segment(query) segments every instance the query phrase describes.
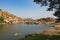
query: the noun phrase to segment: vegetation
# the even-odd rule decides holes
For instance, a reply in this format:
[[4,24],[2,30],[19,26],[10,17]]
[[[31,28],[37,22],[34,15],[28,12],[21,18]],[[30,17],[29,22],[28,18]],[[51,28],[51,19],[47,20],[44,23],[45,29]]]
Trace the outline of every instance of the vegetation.
[[37,34],[33,36],[28,36],[24,38],[18,40],[60,40],[60,35],[52,35],[52,36],[40,34],[42,35],[40,35]]
[[41,4],[41,6],[46,6],[50,7],[46,10],[49,11],[55,11],[54,15],[53,13],[54,16],[58,17],[57,20],[57,22],[60,22],[60,0],[34,0],[34,2],[38,3],[36,4]]
[[0,23],[4,22],[4,19],[1,15],[0,19]]

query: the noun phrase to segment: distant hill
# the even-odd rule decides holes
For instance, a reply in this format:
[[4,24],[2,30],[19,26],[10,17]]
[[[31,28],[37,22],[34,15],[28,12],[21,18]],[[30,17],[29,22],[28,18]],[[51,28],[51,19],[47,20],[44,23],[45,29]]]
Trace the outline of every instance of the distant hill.
[[30,18],[26,18],[23,20],[28,21],[34,21],[34,19]]
[[0,17],[3,17],[4,18],[4,22],[7,23],[23,23],[23,19],[12,14],[6,11],[4,11],[0,9]]
[[54,26],[56,21],[56,18],[49,17],[45,18],[37,19],[36,21],[40,23],[41,24],[45,24],[49,26]]
[[40,21],[45,22],[43,21],[47,22],[51,22],[56,21],[56,19],[51,17],[46,17],[48,18],[41,18],[36,20],[36,21]]

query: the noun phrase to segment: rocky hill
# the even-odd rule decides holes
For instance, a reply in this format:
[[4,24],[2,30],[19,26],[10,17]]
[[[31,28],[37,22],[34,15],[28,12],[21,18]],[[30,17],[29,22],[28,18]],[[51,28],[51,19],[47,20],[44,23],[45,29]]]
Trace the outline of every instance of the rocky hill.
[[40,23],[38,24],[45,24],[50,26],[54,26],[55,24],[56,19],[51,17],[46,17],[48,18],[42,18],[35,20],[38,22]]
[[3,17],[4,19],[4,23],[10,23],[8,24],[15,23],[23,23],[23,19],[12,14],[6,11],[4,11],[0,9],[0,17]]

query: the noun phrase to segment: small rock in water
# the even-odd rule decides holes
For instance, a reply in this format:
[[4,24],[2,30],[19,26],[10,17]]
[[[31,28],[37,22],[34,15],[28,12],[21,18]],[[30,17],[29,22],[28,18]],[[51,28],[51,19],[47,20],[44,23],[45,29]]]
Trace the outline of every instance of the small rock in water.
[[20,36],[22,34],[17,32],[13,35],[18,36]]

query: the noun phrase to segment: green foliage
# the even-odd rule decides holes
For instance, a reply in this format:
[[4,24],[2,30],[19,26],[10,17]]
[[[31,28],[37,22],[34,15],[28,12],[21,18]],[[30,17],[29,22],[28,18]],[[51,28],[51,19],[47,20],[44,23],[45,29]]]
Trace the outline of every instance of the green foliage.
[[4,17],[1,16],[0,19],[0,23],[4,22]]
[[[34,0],[34,2],[40,5],[41,3],[41,6],[48,6],[47,11],[53,11],[54,8],[55,10],[54,9],[55,13],[53,15],[59,18],[60,18],[60,0]],[[60,22],[59,20],[56,21],[59,21]]]
[[41,35],[36,34],[35,36],[28,36],[24,38],[20,39],[21,40],[60,40],[60,35],[55,35],[49,36],[51,35],[45,35],[41,34]]
[[36,4],[41,4],[41,6],[49,6],[48,11],[49,9],[49,11],[54,9],[59,10],[60,10],[59,7],[60,9],[60,0],[34,0],[34,2],[38,3]]

